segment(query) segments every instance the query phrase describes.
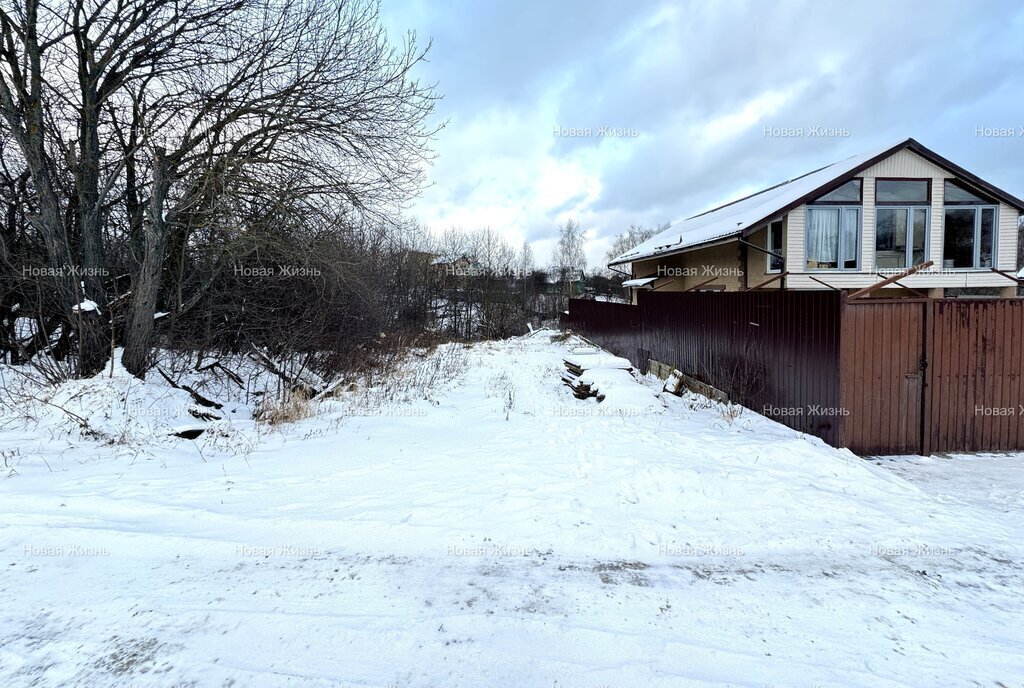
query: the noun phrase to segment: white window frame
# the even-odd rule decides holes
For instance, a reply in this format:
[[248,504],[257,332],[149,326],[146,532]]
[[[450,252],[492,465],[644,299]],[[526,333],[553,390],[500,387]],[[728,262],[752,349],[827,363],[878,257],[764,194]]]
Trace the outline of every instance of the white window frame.
[[[945,260],[946,210],[974,210],[973,267],[958,267],[942,268],[962,272],[986,272],[998,266],[999,224],[999,206],[991,204],[948,204],[943,207],[943,232],[942,236],[943,260]],[[981,224],[982,212],[985,208],[993,210],[992,247],[992,253],[991,266],[980,266],[981,248]]]
[[[805,218],[804,255],[803,269],[808,272],[821,272],[825,273],[846,272],[860,272],[863,260],[862,252],[863,228],[864,217],[863,206],[854,204],[846,205],[830,204],[812,205],[806,206]],[[839,236],[837,242],[837,268],[812,268],[807,266],[808,246],[809,233],[805,230],[810,224],[810,213],[816,211],[827,211],[839,211],[840,215],[838,227]],[[842,229],[842,216],[848,210],[855,210],[857,213],[855,247],[856,265],[851,268],[844,267],[842,258],[845,246]]]
[[[883,270],[908,269],[913,266],[913,247],[912,243],[913,221],[913,210],[925,210],[924,263],[929,259],[930,251],[931,221],[931,207],[922,204],[912,205],[892,205],[884,204],[875,206],[875,243],[873,247],[874,271]],[[900,210],[906,213],[908,235],[905,249],[904,264],[902,268],[878,267],[878,215],[881,210]]]

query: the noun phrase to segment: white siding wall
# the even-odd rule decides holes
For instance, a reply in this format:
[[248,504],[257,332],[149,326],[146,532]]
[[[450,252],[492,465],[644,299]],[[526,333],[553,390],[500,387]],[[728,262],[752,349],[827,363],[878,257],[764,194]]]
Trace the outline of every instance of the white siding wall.
[[786,242],[786,270],[792,273],[802,271],[805,265],[806,248],[805,239],[806,215],[806,205],[801,205],[788,214],[786,220],[787,227]]
[[[839,288],[855,288],[869,285],[878,281],[875,270],[875,179],[881,177],[926,178],[932,181],[930,229],[928,244],[928,258],[941,268],[942,260],[943,188],[944,180],[955,175],[909,151],[903,150],[865,170],[860,176],[863,180],[862,239],[861,266],[857,273],[820,271],[809,273]],[[800,206],[789,213],[787,245],[787,269],[792,274],[787,280],[788,287],[818,289],[821,285],[796,273],[803,271],[806,265],[805,240],[806,206]],[[903,281],[909,286],[920,287],[1009,286],[1006,279],[989,271],[947,275],[916,275]],[[1016,271],[1018,211],[1002,203],[999,212],[999,227],[997,241],[997,267],[1006,271]]]
[[859,272],[870,272],[874,270],[875,252],[875,206],[874,202],[875,194],[875,177],[868,174],[869,170],[863,175],[862,189],[863,199],[861,232],[862,238],[862,246],[860,268]]
[[1013,208],[1005,204],[1000,204],[998,221],[999,225],[997,244],[997,267],[1002,270],[1013,273],[1017,273],[1017,252],[1018,212]]

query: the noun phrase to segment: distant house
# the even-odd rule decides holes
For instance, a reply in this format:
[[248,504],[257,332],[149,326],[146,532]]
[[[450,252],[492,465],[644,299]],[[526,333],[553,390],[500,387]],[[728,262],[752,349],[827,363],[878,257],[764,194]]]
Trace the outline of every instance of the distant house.
[[468,257],[463,255],[455,258],[436,257],[430,264],[432,274],[437,278],[444,278],[451,280],[454,278],[464,278],[473,275],[474,267],[472,260]]
[[859,290],[898,276],[876,291],[874,296],[926,295],[933,298],[951,295],[956,290],[985,288],[1006,298],[1017,295],[1019,217],[1024,210],[1024,202],[942,157],[910,138],[891,147],[846,159],[680,222],[613,260],[609,266],[632,264],[632,277],[622,285],[633,290],[652,289],[662,291],[772,289],[807,290]]

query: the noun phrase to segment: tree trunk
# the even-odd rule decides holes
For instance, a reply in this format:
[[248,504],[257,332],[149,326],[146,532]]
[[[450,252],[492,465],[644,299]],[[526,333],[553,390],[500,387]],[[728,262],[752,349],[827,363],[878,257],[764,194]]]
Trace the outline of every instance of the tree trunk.
[[80,151],[75,172],[78,198],[81,245],[80,257],[86,296],[102,306],[106,307],[103,256],[99,185],[100,167],[99,106],[95,92],[83,84],[82,90],[83,104],[80,116]]
[[132,299],[126,334],[125,347],[122,363],[129,372],[141,379],[149,367],[153,341],[154,317],[162,280],[162,271],[166,255],[169,231],[164,208],[170,183],[169,174],[170,165],[164,149],[158,147],[155,152],[152,193],[149,203],[148,222],[143,222],[143,257],[134,281]]

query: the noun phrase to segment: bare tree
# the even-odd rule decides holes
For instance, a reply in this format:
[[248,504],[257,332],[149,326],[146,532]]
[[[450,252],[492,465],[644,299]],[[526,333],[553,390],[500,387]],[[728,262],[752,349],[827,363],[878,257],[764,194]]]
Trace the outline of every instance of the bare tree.
[[[251,206],[273,197],[293,214],[322,218],[342,213],[349,224],[360,225],[354,214],[374,217],[380,230],[420,183],[432,131],[426,123],[436,100],[432,87],[419,84],[412,72],[426,52],[410,34],[399,48],[388,43],[375,3],[362,0],[28,0],[16,9],[0,11],[0,135],[15,142],[28,172],[32,226],[43,240],[51,267],[79,265],[84,279],[62,279],[57,287],[62,307],[82,321],[84,311],[70,308],[88,298],[95,301],[116,330],[118,316],[106,306],[121,308],[125,367],[141,377],[150,362],[156,309],[162,300],[177,318],[199,303],[231,260],[219,251],[252,220]],[[84,375],[95,370],[101,345],[79,324],[78,346]],[[106,276],[130,274],[126,290]],[[208,247],[197,261],[197,245]]]
[[[666,222],[654,227],[646,227],[639,225],[631,225],[629,229],[616,235],[613,240],[611,245],[605,255],[605,266],[616,258],[637,246],[652,237],[668,229],[672,225]],[[626,264],[618,267],[618,269],[629,274],[631,268],[630,264]],[[610,269],[605,269],[609,277],[614,277],[619,274]]]
[[[564,299],[572,296],[572,282],[581,276],[586,270],[586,260],[583,247],[584,241],[584,230],[573,220],[569,218],[559,229],[559,239],[555,247],[552,259],[551,271],[562,286]],[[564,309],[565,304],[561,303],[558,309]]]

